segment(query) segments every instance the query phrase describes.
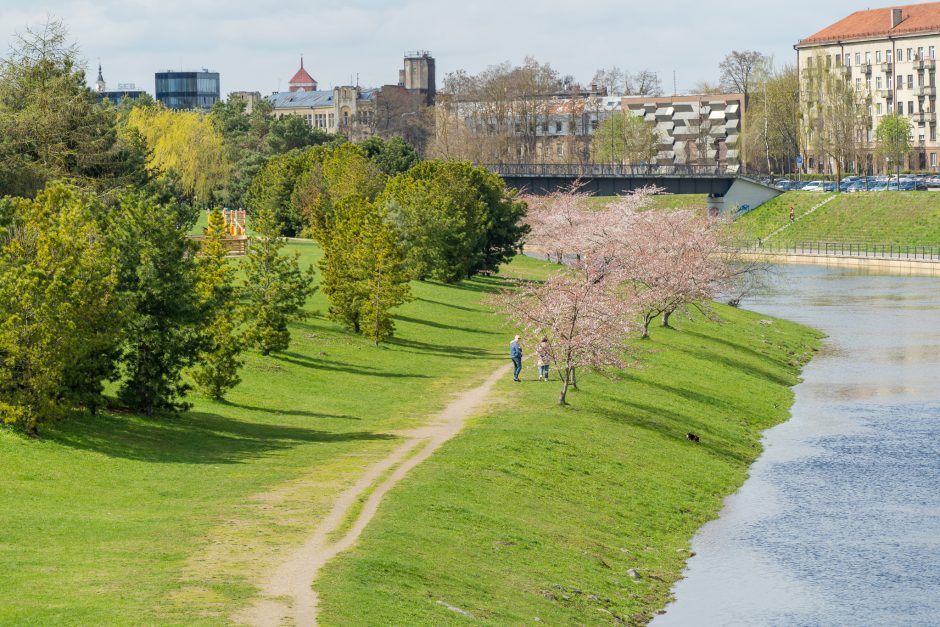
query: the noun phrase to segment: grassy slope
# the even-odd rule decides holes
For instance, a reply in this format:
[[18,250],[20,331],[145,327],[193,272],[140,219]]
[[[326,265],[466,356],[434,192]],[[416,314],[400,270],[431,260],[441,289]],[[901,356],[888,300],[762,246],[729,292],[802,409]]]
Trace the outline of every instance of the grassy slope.
[[[473,622],[443,604],[469,612],[477,619],[496,624],[530,624],[536,617],[548,624],[607,624],[617,616],[630,623],[642,623],[665,603],[687,557],[690,538],[703,523],[718,514],[723,498],[743,482],[749,465],[760,452],[760,432],[786,418],[800,367],[818,341],[814,331],[781,320],[765,327],[759,315],[721,307],[726,325],[678,320],[681,331],[654,329],[645,368],[633,371],[620,383],[582,374],[582,391],[573,394],[571,408],[555,406],[559,384],[533,382],[533,365],[527,365],[525,385],[500,384],[501,404],[477,419],[392,492],[357,546],[326,567],[318,586],[322,625],[441,625]],[[518,275],[538,266],[528,259],[513,269]],[[702,437],[699,445],[684,439],[690,429]],[[637,582],[627,574],[631,567],[641,574]]]
[[[287,543],[300,541],[323,514],[329,500],[367,466],[399,444],[392,431],[411,427],[443,405],[456,388],[469,387],[502,360],[507,339],[497,318],[483,313],[480,291],[499,283],[499,279],[481,279],[458,286],[414,285],[416,301],[402,308],[395,342],[379,348],[348,334],[319,315],[293,327],[294,343],[289,352],[270,359],[251,354],[240,385],[225,404],[197,398],[194,411],[181,417],[152,420],[122,415],[84,416],[45,433],[40,441],[30,441],[0,428],[0,591],[0,624],[33,625],[80,624],[215,624],[254,592],[251,580],[266,566],[259,555],[275,559]],[[308,304],[311,311],[326,312],[326,299],[319,294]],[[312,263],[318,253],[313,245],[293,244]],[[276,490],[274,497],[255,497]]]
[[[814,213],[774,236],[769,242],[781,244],[800,241],[861,242],[915,246],[940,244],[940,194],[924,192],[873,192],[843,194]],[[794,206],[798,216],[828,196],[816,193],[789,192],[742,217],[735,223],[734,230],[739,239],[752,241],[759,237],[764,238],[775,229],[788,223],[789,206]]]

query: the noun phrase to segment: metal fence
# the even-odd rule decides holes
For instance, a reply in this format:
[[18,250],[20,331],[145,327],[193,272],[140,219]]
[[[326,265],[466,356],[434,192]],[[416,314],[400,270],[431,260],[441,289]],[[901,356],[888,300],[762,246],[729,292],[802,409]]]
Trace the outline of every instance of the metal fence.
[[863,258],[906,259],[940,260],[940,246],[908,246],[885,244],[838,242],[820,242],[768,243],[756,241],[737,246],[739,250],[754,252],[804,255],[813,256],[835,256]]
[[738,166],[718,165],[667,165],[580,164],[484,164],[485,168],[501,176],[532,177],[595,178],[602,177],[717,177],[732,178],[738,175]]

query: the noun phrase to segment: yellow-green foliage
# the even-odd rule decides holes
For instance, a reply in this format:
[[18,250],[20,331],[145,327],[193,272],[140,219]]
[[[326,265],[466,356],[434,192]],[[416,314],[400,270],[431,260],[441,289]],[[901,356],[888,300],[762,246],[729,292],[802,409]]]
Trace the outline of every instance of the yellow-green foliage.
[[173,111],[158,104],[147,107],[137,107],[131,110],[127,118],[127,126],[138,131],[145,140],[150,151],[147,167],[152,171],[164,174],[172,171],[177,174],[185,190],[201,199],[209,199],[212,193],[221,188],[229,171],[229,165],[226,159],[222,136],[206,115],[196,112]]
[[76,404],[92,405],[100,394],[102,380],[113,375],[116,348],[119,342],[123,308],[116,289],[118,279],[117,264],[92,216],[102,210],[91,197],[59,184],[38,194],[35,200],[17,199],[13,201],[14,226],[10,227],[0,252],[0,422],[13,423],[33,431],[41,423],[61,417]]

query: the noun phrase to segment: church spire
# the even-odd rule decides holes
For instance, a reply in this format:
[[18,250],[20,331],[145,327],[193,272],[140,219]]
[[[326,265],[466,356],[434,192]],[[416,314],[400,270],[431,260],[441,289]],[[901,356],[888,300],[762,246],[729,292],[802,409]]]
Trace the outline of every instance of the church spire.
[[102,68],[100,62],[99,63],[98,74],[96,82],[96,88],[98,93],[102,93],[106,91],[106,84],[102,72]]

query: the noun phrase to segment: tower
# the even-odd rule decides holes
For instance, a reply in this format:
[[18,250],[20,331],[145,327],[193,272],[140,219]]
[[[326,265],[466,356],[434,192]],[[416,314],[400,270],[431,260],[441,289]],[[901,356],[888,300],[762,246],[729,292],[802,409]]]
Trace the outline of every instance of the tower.
[[404,67],[400,74],[400,84],[410,92],[422,94],[429,105],[435,101],[436,93],[435,60],[429,51],[407,52],[404,58]]
[[101,64],[99,62],[98,74],[96,82],[96,91],[100,94],[106,92],[106,83],[103,77]]
[[290,92],[296,92],[317,91],[317,81],[304,69],[303,58],[301,55],[300,68],[288,83]]

